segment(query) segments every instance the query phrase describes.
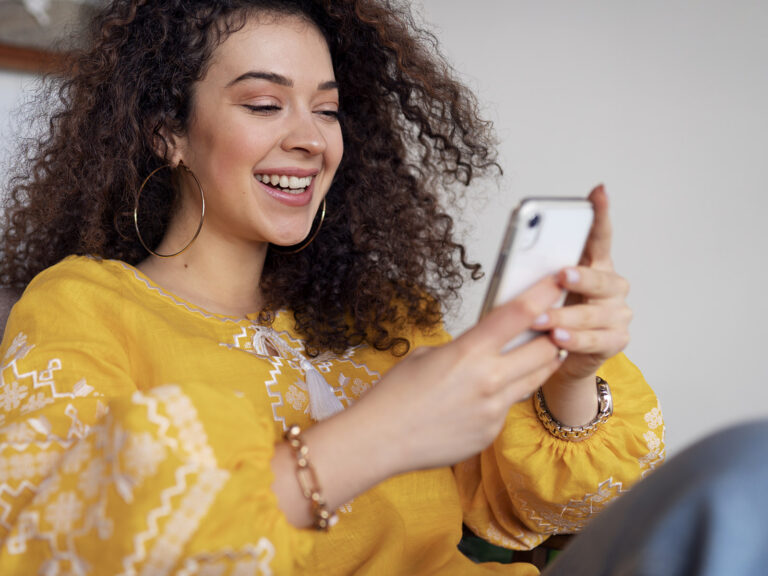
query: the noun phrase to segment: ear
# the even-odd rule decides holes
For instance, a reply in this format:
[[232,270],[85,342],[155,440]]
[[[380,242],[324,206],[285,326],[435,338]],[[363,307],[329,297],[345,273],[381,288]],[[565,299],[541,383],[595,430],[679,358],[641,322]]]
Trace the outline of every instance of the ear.
[[156,155],[172,166],[176,166],[183,160],[184,152],[185,138],[176,134],[166,126],[162,126],[153,136],[153,149]]

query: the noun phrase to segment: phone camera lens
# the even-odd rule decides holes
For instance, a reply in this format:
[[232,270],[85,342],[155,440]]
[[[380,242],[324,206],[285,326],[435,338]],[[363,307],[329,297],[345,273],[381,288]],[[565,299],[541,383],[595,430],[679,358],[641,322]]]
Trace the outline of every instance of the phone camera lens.
[[537,214],[528,220],[528,227],[530,228],[534,228],[538,226],[540,222],[540,216]]

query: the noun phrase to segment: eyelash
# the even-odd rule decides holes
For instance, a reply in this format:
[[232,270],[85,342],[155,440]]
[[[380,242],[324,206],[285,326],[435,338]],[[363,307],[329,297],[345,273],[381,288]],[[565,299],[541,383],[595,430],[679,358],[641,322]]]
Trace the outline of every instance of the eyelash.
[[254,105],[244,105],[244,107],[252,112],[261,113],[273,113],[282,109],[278,106],[272,105],[262,105],[258,106]]
[[[281,110],[282,108],[278,106],[272,105],[264,105],[260,106],[250,105],[244,105],[244,107],[254,113],[271,114]],[[339,119],[339,112],[332,110],[322,110],[318,112],[330,119],[337,120]]]

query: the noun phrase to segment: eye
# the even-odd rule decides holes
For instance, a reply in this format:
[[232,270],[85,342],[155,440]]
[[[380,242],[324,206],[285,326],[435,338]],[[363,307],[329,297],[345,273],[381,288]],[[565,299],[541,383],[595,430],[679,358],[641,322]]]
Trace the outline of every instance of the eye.
[[337,110],[321,110],[317,112],[317,113],[327,118],[328,120],[337,121],[339,120],[339,111]]
[[249,105],[245,104],[244,107],[250,111],[256,114],[263,115],[270,115],[275,113],[281,110],[281,107],[274,105]]

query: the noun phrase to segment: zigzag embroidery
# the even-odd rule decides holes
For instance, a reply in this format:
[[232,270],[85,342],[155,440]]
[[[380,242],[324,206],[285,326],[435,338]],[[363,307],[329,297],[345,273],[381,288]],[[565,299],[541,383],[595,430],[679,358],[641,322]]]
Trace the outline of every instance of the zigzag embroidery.
[[55,385],[54,373],[62,368],[61,359],[55,358],[48,362],[47,370],[39,373],[33,370],[25,373],[19,372],[17,361],[19,359],[14,359],[3,366],[3,370],[0,373],[0,388],[4,387],[6,383],[5,379],[2,375],[6,368],[10,368],[15,380],[31,379],[33,384],[33,390],[38,390],[47,387],[50,392],[50,396],[56,399],[66,398],[71,399],[90,396],[103,397],[103,394],[97,392],[83,379],[76,383],[71,392],[57,392]]
[[[147,563],[142,567],[141,576],[153,576],[159,573],[169,573],[170,569],[175,565],[183,550],[183,545],[191,536],[209,510],[216,496],[230,478],[230,474],[224,470],[207,468],[200,471],[196,484],[190,488],[167,523],[166,531],[160,535],[154,546]],[[175,531],[169,529],[170,524],[178,527]]]
[[53,446],[59,447],[65,450],[69,449],[75,441],[72,440],[64,439],[58,436],[48,436],[45,441],[34,441],[23,443],[11,443],[9,442],[0,444],[0,457],[6,449],[12,449],[19,453],[25,452],[30,446],[34,446],[40,449],[41,452],[46,451]]
[[13,498],[19,497],[25,490],[29,490],[31,492],[36,492],[37,488],[34,484],[27,480],[23,480],[15,490],[7,483],[0,484],[0,510],[2,510],[2,514],[0,516],[0,526],[4,527],[6,530],[11,531],[13,527],[7,522],[8,516],[11,511],[11,506],[4,499],[5,494],[9,495]]
[[[339,363],[348,363],[356,368],[364,370],[368,375],[374,377],[376,381],[381,379],[381,374],[377,371],[371,371],[366,364],[353,360],[352,357],[358,352],[366,348],[366,345],[359,345],[351,348],[346,351],[340,356],[327,353],[310,360],[314,364],[318,364],[324,361],[331,361]],[[299,339],[294,337],[289,333],[285,331],[274,331],[278,337],[283,337],[293,344],[300,347],[303,343]]]
[[178,468],[175,473],[176,484],[162,491],[161,496],[162,504],[150,512],[147,519],[148,527],[145,531],[137,534],[133,539],[135,552],[124,558],[123,563],[124,571],[117,576],[136,576],[134,565],[146,559],[146,552],[145,543],[159,535],[158,519],[164,516],[169,516],[173,511],[170,501],[176,496],[183,494],[187,487],[186,476],[198,473],[198,466],[185,465]]
[[[147,558],[146,542],[159,536],[161,532],[158,525],[158,519],[165,516],[171,516],[173,512],[170,502],[173,498],[185,493],[187,489],[187,476],[203,471],[197,483],[205,487],[206,482],[210,484],[208,491],[203,491],[212,501],[213,496],[210,492],[217,492],[229,476],[226,472],[216,469],[203,470],[203,463],[213,467],[217,465],[215,458],[204,434],[200,431],[201,441],[205,441],[205,446],[198,447],[203,449],[204,457],[179,467],[175,472],[176,484],[166,489],[161,492],[161,505],[150,512],[147,519],[148,529],[134,537],[134,553],[123,559],[124,572],[120,576],[136,576],[135,564]],[[167,385],[153,389],[151,393],[159,397],[159,402],[165,403],[169,400],[187,398],[176,385]],[[180,415],[172,412],[170,416],[171,423],[179,429],[179,435],[183,442],[185,431],[191,425],[190,420],[180,420]],[[198,509],[208,508],[200,505]],[[147,407],[149,413],[149,403],[145,403]],[[193,481],[189,486],[195,486]],[[196,418],[193,422],[200,422]],[[201,517],[204,512],[200,511]]]
[[171,301],[175,304],[191,312],[202,316],[208,319],[216,319],[224,322],[228,322],[238,324],[243,321],[242,319],[223,316],[210,313],[202,309],[191,305],[179,299],[171,293],[165,291],[158,286],[153,285],[146,279],[139,275],[139,271],[124,262],[118,261],[112,261],[121,265],[124,269],[132,274],[135,279],[143,284],[148,289]]
[[265,381],[265,386],[267,391],[268,397],[272,400],[271,405],[274,421],[280,423],[284,431],[288,429],[284,418],[278,415],[277,409],[284,406],[283,398],[280,392],[272,389],[273,386],[278,386],[278,376],[282,373],[280,368],[283,364],[280,358],[275,357],[270,359],[273,369],[269,371],[272,380]]
[[134,404],[146,406],[147,412],[147,419],[158,427],[158,433],[163,439],[168,446],[174,449],[178,449],[178,439],[166,435],[171,424],[168,418],[158,413],[158,399],[138,391],[133,393],[131,399]]
[[[571,499],[568,503],[560,508],[559,514],[546,514],[546,508],[540,507],[543,514],[538,513],[524,500],[520,508],[531,521],[535,522],[542,531],[555,534],[560,533],[574,533],[580,531],[594,512],[594,504],[604,504],[625,491],[622,482],[616,482],[610,477],[599,484],[597,492],[587,494],[580,500]],[[573,519],[564,518],[569,512]]]
[[239,550],[227,549],[216,553],[208,554],[204,553],[192,558],[187,558],[181,569],[177,572],[177,576],[192,576],[198,573],[201,567],[200,562],[208,564],[224,559],[234,561],[246,557],[255,558],[258,562],[258,567],[261,575],[270,576],[273,574],[270,564],[274,558],[276,551],[274,546],[271,541],[266,538],[261,537],[255,546],[251,544],[245,546]]

